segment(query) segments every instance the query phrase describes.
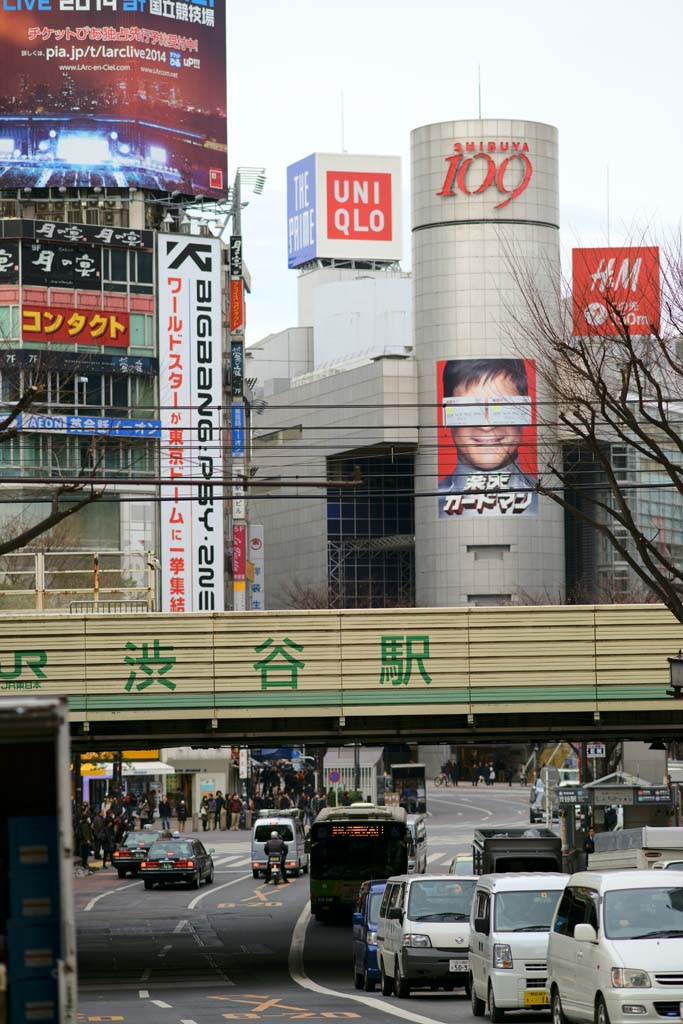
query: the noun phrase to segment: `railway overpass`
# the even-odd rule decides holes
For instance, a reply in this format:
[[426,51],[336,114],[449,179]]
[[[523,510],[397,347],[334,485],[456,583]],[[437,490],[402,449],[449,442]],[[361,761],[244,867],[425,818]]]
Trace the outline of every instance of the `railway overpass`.
[[407,740],[463,742],[526,739],[674,736],[683,728],[683,704],[666,695],[670,677],[667,659],[683,647],[683,628],[661,605],[643,605],[366,610],[171,615],[150,613],[117,615],[13,614],[0,616],[0,696],[22,692],[68,696],[75,749],[239,742],[260,746],[288,737],[309,743],[378,742]]

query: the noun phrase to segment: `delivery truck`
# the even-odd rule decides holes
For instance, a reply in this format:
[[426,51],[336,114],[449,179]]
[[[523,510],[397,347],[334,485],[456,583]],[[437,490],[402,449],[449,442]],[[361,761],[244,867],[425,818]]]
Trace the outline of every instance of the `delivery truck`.
[[75,1024],[77,1005],[76,949],[72,887],[73,865],[73,833],[70,790],[70,742],[67,703],[64,699],[33,696],[5,695],[0,690],[0,776],[3,780],[3,798],[0,802],[0,965],[5,976],[5,991],[0,993],[0,1019],[13,1024],[31,1020],[49,1024]]
[[637,828],[596,833],[594,837],[595,851],[588,856],[588,870],[654,869],[664,862],[683,860],[683,827],[668,827],[645,826]]
[[475,831],[472,845],[473,855],[473,873],[477,875],[506,872],[560,872],[562,868],[562,842],[560,836],[545,827],[504,827],[502,828],[480,828]]

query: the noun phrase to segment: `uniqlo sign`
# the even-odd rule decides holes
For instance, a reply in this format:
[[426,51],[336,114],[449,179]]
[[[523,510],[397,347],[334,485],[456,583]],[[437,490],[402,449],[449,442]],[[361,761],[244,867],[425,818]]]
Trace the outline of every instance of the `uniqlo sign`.
[[327,235],[329,239],[392,240],[392,208],[391,175],[387,173],[368,173],[348,171],[327,171]]
[[659,330],[661,301],[659,255],[659,247],[575,248],[572,254],[573,335],[583,337],[595,335],[618,336],[626,326],[632,335],[646,335]]
[[317,153],[288,167],[288,267],[299,267],[317,259],[354,259],[391,261],[400,260],[402,253],[401,208],[401,158],[393,157]]

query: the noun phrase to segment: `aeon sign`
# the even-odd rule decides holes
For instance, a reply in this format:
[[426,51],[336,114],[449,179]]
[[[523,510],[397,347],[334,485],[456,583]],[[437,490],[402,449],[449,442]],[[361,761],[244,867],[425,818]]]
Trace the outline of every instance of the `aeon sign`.
[[481,195],[493,186],[504,198],[494,208],[501,209],[517,198],[527,189],[533,174],[533,165],[528,155],[529,147],[527,142],[502,141],[454,142],[454,154],[445,158],[448,165],[443,185],[437,196],[455,196],[459,193],[466,196]]

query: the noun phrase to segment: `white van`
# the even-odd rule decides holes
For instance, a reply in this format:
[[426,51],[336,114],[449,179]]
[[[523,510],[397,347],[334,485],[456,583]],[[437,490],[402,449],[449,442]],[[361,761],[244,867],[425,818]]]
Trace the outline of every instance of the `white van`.
[[299,810],[285,810],[267,809],[259,812],[252,829],[251,848],[252,870],[254,879],[266,874],[267,862],[265,851],[265,843],[270,839],[272,831],[277,831],[288,847],[285,870],[288,876],[297,877],[302,873],[309,873],[309,856],[305,849],[305,835]]
[[407,824],[411,839],[411,844],[408,857],[408,872],[422,874],[426,871],[427,863],[427,843],[426,816],[421,814],[408,814],[407,819]]
[[624,1024],[635,1019],[645,1024],[654,1024],[667,1017],[680,1020],[683,1003],[683,872],[626,870],[600,873],[589,871],[572,875],[557,908],[548,943],[548,983],[554,1024],[566,1021],[593,1021],[597,1024]]
[[559,873],[530,872],[483,875],[478,879],[472,909],[469,942],[470,990],[473,1016],[482,1016],[488,1006],[491,1022],[502,1021],[505,1010],[534,1009],[548,1006],[546,957],[550,925],[569,876]]
[[425,987],[451,989],[468,986],[469,970],[467,955],[470,911],[476,878],[446,875],[401,875],[389,879],[383,896],[377,929],[378,962],[382,994],[406,998],[412,988]]

